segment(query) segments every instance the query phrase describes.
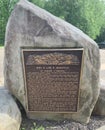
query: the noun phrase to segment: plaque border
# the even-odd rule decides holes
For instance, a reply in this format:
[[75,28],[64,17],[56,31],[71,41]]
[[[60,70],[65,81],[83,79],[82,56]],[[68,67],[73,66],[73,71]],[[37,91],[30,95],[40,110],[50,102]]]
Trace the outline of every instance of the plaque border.
[[[26,109],[28,113],[29,114],[38,113],[42,113],[46,114],[49,113],[53,113],[58,114],[56,113],[61,114],[65,114],[70,113],[68,114],[72,113],[70,114],[74,113],[78,113],[79,107],[79,102],[80,92],[81,80],[82,74],[83,68],[82,70],[83,66],[84,52],[84,48],[64,48],[66,49],[59,48],[55,49],[54,47],[54,49],[48,48],[47,49],[41,48],[40,49],[34,48],[21,48],[21,51],[22,55],[21,53],[22,58],[21,56],[22,62],[22,67],[24,84],[25,96],[25,101],[27,104],[26,105]],[[60,52],[65,51],[78,51],[76,50],[81,50],[82,51],[81,64],[80,76],[79,81],[79,85],[78,96],[77,107],[77,111],[75,112],[69,112],[65,111],[67,112],[62,111],[64,112],[54,111],[56,112],[50,111],[29,111],[28,105],[29,107],[28,100],[28,96],[27,92],[28,94],[27,89],[26,77],[25,74],[26,76],[25,68],[24,55],[24,51],[62,51]]]

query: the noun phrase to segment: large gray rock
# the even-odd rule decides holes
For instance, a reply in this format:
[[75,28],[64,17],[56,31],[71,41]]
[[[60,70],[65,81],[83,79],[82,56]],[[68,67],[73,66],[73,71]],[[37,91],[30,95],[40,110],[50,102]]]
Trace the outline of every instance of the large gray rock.
[[16,104],[12,97],[8,92],[6,89],[2,88],[0,88],[0,130],[19,130],[21,122],[21,115],[17,105]]
[[99,97],[94,109],[93,114],[96,115],[105,116],[105,81],[103,80],[101,80],[100,83],[100,92]]
[[83,32],[72,25],[56,17],[44,10],[32,4],[25,0],[21,0],[17,5],[11,15],[8,22],[6,30],[5,49],[5,59],[4,63],[5,67],[4,69],[5,85],[11,92],[11,93],[17,97],[24,107],[26,109],[27,102],[26,97],[24,82],[24,78],[23,73],[21,56],[22,56],[21,52],[21,48],[59,48],[84,48],[84,54],[82,72],[80,88],[79,105],[79,109],[77,113],[70,113],[62,114],[58,113],[56,114],[52,113],[46,114],[37,113],[37,115],[31,115],[35,118],[36,117],[55,119],[60,119],[67,118],[75,120],[81,122],[87,123],[89,120],[91,113],[98,98],[99,92],[99,84],[98,86],[99,80],[99,51],[98,47],[94,41],[86,35]]

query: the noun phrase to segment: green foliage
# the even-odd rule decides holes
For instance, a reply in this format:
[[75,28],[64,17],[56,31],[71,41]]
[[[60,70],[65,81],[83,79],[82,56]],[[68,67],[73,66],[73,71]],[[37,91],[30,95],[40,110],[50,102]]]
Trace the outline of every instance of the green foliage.
[[44,8],[44,7],[46,0],[27,0],[35,4],[36,5],[37,5],[42,8]]
[[1,48],[5,47],[1,44],[0,43],[0,48]]
[[[105,2],[104,4],[102,0],[28,0],[31,2],[47,10],[53,14],[67,21],[75,26],[79,28],[87,34],[94,39],[96,39],[96,36],[98,40],[104,39],[103,38],[103,37],[105,30],[105,23],[104,25],[105,17],[105,11],[104,13],[105,7]],[[10,15],[15,5],[19,0],[0,0],[0,43],[2,44],[4,43],[5,31],[7,22]]]
[[18,0],[0,0],[0,43],[3,44],[4,44],[5,32],[7,22],[12,10],[13,10],[14,6]]
[[103,41],[105,41],[105,26],[103,26],[100,31],[100,35],[98,36],[97,37],[95,40],[98,44],[99,43]]
[[99,35],[101,27],[103,26],[105,18],[104,13],[105,7],[105,3],[104,5],[103,1],[97,0],[64,0],[66,1],[62,0],[48,0],[45,5],[45,8],[49,11],[55,15],[64,19],[70,23],[74,25],[79,28],[87,34],[94,39],[95,39],[97,35]]

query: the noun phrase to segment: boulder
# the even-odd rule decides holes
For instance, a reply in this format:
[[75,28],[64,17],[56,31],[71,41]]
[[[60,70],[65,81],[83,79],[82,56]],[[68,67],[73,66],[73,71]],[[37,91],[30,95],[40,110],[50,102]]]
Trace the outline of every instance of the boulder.
[[101,80],[100,83],[100,92],[99,97],[94,109],[93,113],[94,115],[105,116],[105,81],[103,80]]
[[21,114],[18,108],[18,107],[12,97],[9,93],[5,88],[0,88],[0,130],[19,130],[21,122]]
[[61,19],[54,16],[48,12],[32,4],[26,0],[20,0],[20,1],[16,6],[11,15],[8,22],[6,30],[5,46],[4,71],[4,80],[6,88],[8,88],[11,93],[19,100],[24,107],[27,113],[28,113],[26,108],[27,104],[27,97],[25,89],[24,76],[23,72],[22,59],[22,54],[21,49],[23,48],[27,49],[32,48],[30,49],[43,48],[60,48],[64,49],[64,48],[68,49],[73,48],[83,48],[84,50],[83,61],[81,79],[80,89],[79,100],[79,108],[77,112],[75,113],[42,113],[38,113],[30,115],[30,117],[33,116],[33,118],[37,118],[52,119],[66,119],[64,118],[70,119],[84,123],[85,123],[89,122],[90,116],[92,112],[99,95],[99,68],[100,64],[99,55],[99,49],[96,43],[89,37],[80,30],[77,28]]

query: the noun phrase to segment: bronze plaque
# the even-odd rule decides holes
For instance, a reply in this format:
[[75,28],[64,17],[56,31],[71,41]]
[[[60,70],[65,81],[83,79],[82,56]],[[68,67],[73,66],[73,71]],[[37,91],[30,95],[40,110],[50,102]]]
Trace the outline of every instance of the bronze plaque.
[[80,81],[81,68],[82,62],[83,49],[26,49],[28,50],[24,49],[22,50],[23,54],[23,60],[25,83],[26,90],[27,96],[27,110],[30,112],[59,112],[63,113],[70,112],[77,112],[78,106],[79,91]]

